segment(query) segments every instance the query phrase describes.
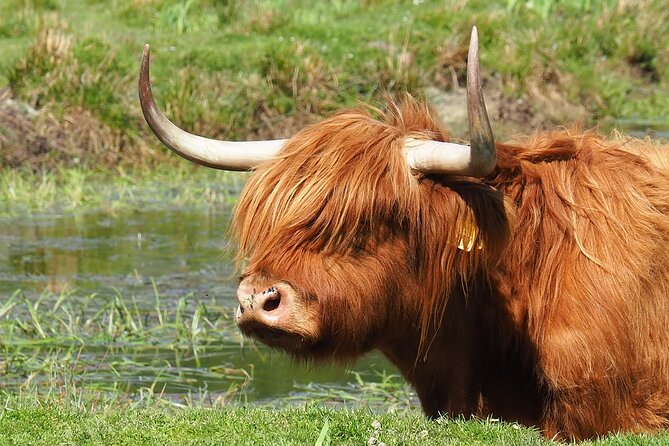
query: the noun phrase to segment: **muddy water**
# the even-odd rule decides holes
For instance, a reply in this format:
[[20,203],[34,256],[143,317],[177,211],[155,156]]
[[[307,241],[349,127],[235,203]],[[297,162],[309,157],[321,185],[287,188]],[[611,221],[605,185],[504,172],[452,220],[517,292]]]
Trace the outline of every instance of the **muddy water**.
[[[119,295],[137,305],[138,313],[150,315],[156,304],[156,290],[163,308],[175,308],[185,295],[191,301],[205,301],[212,312],[229,320],[230,332],[196,347],[176,347],[170,337],[127,343],[92,341],[77,342],[69,351],[66,345],[32,345],[21,353],[36,360],[52,354],[75,356],[82,361],[88,385],[131,392],[151,385],[168,394],[197,394],[205,391],[214,396],[228,392],[233,386],[251,376],[250,384],[242,386],[236,397],[250,401],[271,401],[299,396],[304,386],[316,384],[327,390],[329,386],[337,389],[354,379],[347,369],[339,366],[319,367],[295,364],[280,354],[246,341],[240,346],[241,339],[231,321],[235,306],[236,278],[232,277],[232,252],[225,247],[230,213],[217,208],[199,207],[125,211],[112,213],[100,210],[71,213],[46,212],[0,217],[0,294],[3,301],[19,288],[30,302],[67,293],[70,299],[83,301],[94,292],[96,297],[87,304],[85,311],[89,316]],[[348,368],[361,373],[367,383],[381,380],[380,373],[397,373],[379,354],[372,354]],[[20,384],[26,377],[6,375],[5,382]],[[38,311],[48,311],[47,298]]]

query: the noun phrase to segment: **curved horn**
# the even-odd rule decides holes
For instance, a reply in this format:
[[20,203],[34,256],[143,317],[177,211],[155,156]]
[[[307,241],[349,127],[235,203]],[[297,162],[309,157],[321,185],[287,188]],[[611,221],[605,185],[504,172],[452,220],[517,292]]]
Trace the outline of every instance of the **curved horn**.
[[487,114],[481,86],[478,52],[478,36],[477,29],[474,25],[472,29],[468,56],[467,71],[467,85],[468,115],[470,139],[470,146],[434,141],[417,140],[409,139],[405,145],[405,150],[410,167],[414,170],[425,173],[460,175],[484,177],[493,171],[496,164],[496,149],[493,135]]
[[222,141],[206,138],[189,133],[181,129],[171,122],[158,108],[153,98],[149,76],[149,44],[144,46],[138,83],[140,102],[144,116],[151,129],[161,142],[182,157],[199,164],[218,169],[239,171],[252,169],[259,164],[277,155],[286,140],[252,141],[236,142]]

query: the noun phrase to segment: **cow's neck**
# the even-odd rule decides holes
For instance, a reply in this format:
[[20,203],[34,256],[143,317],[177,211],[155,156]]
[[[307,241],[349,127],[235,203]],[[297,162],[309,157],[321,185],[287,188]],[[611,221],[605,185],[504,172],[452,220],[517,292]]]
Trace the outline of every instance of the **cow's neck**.
[[407,322],[395,321],[395,327],[405,327],[397,331],[378,347],[398,368],[409,383],[415,388],[427,416],[436,417],[440,415],[460,416],[485,416],[491,414],[502,417],[509,421],[520,421],[535,425],[538,415],[538,394],[531,371],[525,370],[522,359],[514,356],[513,344],[520,341],[513,334],[502,329],[513,325],[504,297],[497,291],[494,282],[487,282],[489,286],[479,287],[476,295],[469,295],[466,299],[461,289],[450,296],[444,320],[427,353],[416,358],[419,349],[420,331],[417,326],[407,326]]
[[475,320],[480,316],[476,309],[480,306],[464,298],[463,293],[457,292],[450,297],[444,320],[430,344],[428,351],[417,358],[420,341],[420,329],[415,325],[407,325],[409,321],[397,321],[394,326],[393,334],[378,347],[398,368],[409,383],[416,389],[425,413],[429,416],[435,417],[441,414],[457,415],[481,414],[481,393],[479,372],[482,368],[482,333],[478,330],[482,325]]

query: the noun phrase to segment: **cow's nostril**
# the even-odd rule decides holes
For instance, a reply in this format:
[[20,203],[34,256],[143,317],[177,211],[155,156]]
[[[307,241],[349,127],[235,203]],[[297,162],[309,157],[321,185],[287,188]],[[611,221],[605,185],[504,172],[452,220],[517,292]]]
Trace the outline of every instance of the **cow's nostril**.
[[280,295],[277,293],[275,293],[266,300],[263,305],[263,310],[269,312],[276,310],[279,307],[281,299]]

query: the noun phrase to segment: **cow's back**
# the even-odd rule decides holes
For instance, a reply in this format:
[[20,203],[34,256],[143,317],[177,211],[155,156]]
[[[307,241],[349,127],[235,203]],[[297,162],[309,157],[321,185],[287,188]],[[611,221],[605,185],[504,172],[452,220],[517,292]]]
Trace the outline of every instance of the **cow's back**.
[[628,142],[623,149],[618,143],[606,143],[590,133],[553,132],[538,136],[524,146],[500,146],[500,169],[494,181],[516,204],[519,222],[500,266],[500,278],[505,298],[517,324],[535,348],[537,379],[546,401],[542,426],[548,433],[563,433],[567,437],[587,437],[615,430],[643,430],[666,427],[669,410],[669,299],[669,168],[664,168],[667,158],[664,153],[643,143]]
[[654,165],[663,170],[669,172],[669,145],[660,146],[649,143],[642,143],[638,142],[627,146],[623,146],[624,150],[636,154],[649,160]]

